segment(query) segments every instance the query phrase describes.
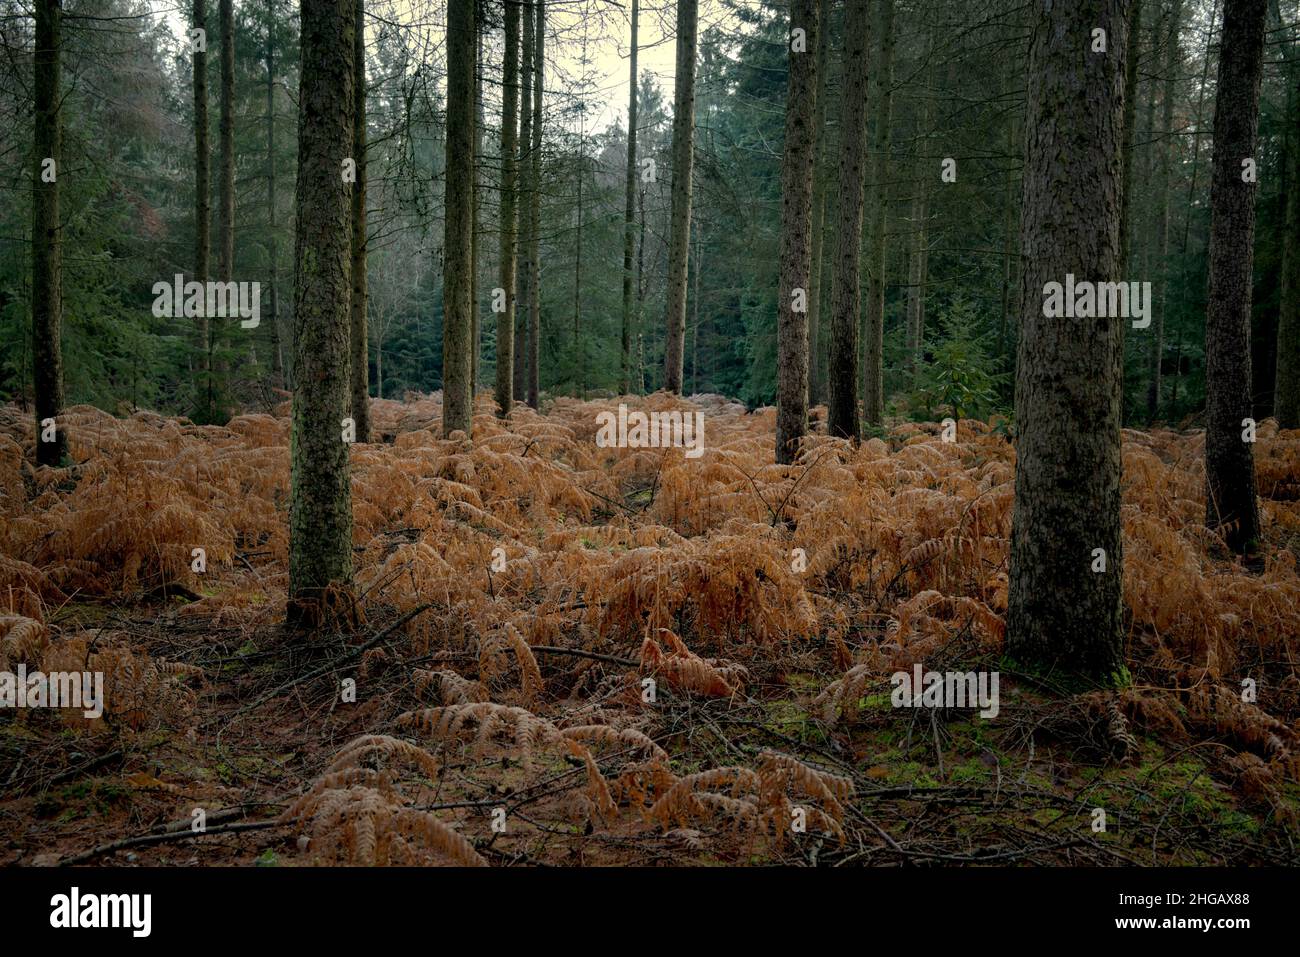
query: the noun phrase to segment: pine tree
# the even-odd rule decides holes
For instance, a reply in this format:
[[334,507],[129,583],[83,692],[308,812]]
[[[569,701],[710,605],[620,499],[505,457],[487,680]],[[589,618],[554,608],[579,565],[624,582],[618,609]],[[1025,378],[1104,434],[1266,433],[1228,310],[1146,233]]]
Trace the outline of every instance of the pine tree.
[[828,427],[830,434],[857,440],[859,433],[857,381],[858,326],[861,307],[860,268],[866,151],[867,23],[867,0],[846,0],[845,45],[842,60],[843,81],[841,102],[838,217],[831,289],[831,334],[828,379],[829,392]]
[[672,178],[667,291],[664,389],[677,394],[682,393],[686,319],[688,265],[692,195],[693,143],[697,24],[697,0],[677,0],[677,27],[672,140]]
[[355,27],[354,50],[355,76],[352,157],[355,162],[355,182],[352,187],[350,376],[351,386],[351,408],[358,442],[370,442],[369,371],[367,332],[367,132],[365,49],[365,0],[355,0]]
[[351,190],[342,173],[353,146],[355,0],[302,0],[298,139],[297,216],[295,243],[295,366],[297,387],[292,405],[289,580],[291,621],[311,620],[311,611],[331,585],[350,583],[352,572],[352,516],[348,445],[341,430],[349,409]]
[[778,315],[778,408],[776,442],[776,462],[783,464],[794,462],[807,427],[808,365],[808,299],[811,294],[812,208],[816,129],[818,5],[816,0],[790,0],[789,79],[782,171],[782,221]]
[[[1068,273],[1097,282],[1118,280],[1122,131],[1129,0],[1077,0],[1033,7],[1020,238],[1024,259],[1015,403],[1017,416],[1016,465],[1006,642],[1008,653],[1023,665],[1109,684],[1123,679],[1121,513],[1120,508],[1123,317],[1059,319],[1043,315],[1047,283],[1065,283]],[[1093,30],[1105,30],[1106,53],[1093,52]]]
[[62,272],[62,240],[59,176],[63,175],[61,102],[62,0],[35,0],[34,95],[34,169],[32,215],[32,329],[34,400],[36,423],[36,464],[59,466],[67,454],[66,430],[55,421],[63,413],[65,401],[61,335],[63,299]]
[[1225,0],[1214,123],[1208,305],[1206,319],[1206,440],[1207,524],[1223,529],[1229,546],[1239,552],[1255,549],[1260,529],[1252,443],[1246,438],[1247,421],[1252,415],[1250,332],[1256,184],[1252,166],[1258,161],[1257,139],[1267,0]]
[[500,141],[501,152],[500,215],[499,295],[504,298],[504,308],[497,312],[496,371],[496,398],[499,417],[508,417],[513,405],[514,330],[516,305],[518,154],[519,65],[520,47],[520,19],[519,0],[505,0],[505,55],[503,67],[502,115]]
[[448,7],[447,50],[448,64],[446,142],[446,217],[443,263],[443,362],[444,390],[443,429],[445,436],[457,431],[471,435],[474,362],[472,299],[475,157],[476,53],[478,34],[476,0],[450,0]]

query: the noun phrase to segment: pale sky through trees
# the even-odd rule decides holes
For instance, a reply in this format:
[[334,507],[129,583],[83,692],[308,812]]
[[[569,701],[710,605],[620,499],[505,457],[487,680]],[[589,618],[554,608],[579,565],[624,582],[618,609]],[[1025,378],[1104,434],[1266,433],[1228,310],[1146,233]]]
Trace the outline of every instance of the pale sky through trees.
[[[547,0],[547,94],[555,95],[558,69],[560,88],[572,91],[584,71],[582,62],[583,20],[589,19],[587,83],[582,95],[588,111],[584,131],[589,134],[626,119],[630,0]],[[639,73],[653,74],[670,108],[675,70],[675,5],[669,0],[648,0],[641,5],[639,24]],[[439,72],[443,69],[446,0],[430,3],[419,0],[383,0],[367,7],[372,14],[427,30],[437,53]],[[180,47],[188,28],[187,7],[150,0],[150,8],[167,22]],[[700,36],[710,27],[734,19],[719,0],[700,0]],[[499,29],[488,37],[486,64],[489,78],[499,77],[501,35]],[[373,52],[374,28],[368,26],[367,39]],[[488,91],[488,104],[497,103],[494,91]],[[210,16],[208,30],[215,31],[215,18]],[[439,76],[439,89],[445,93],[445,80]],[[410,45],[417,49],[421,44],[412,38]],[[558,34],[564,42],[554,42]]]

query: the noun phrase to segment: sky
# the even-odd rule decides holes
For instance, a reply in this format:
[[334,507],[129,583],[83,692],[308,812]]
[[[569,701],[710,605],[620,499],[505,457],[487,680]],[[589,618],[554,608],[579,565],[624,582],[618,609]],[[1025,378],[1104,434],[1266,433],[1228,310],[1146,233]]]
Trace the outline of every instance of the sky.
[[[627,114],[631,0],[547,0],[548,69],[552,71],[547,88],[558,75],[574,81],[583,74],[582,51],[585,24],[587,42],[587,88],[583,98],[588,109],[583,121],[587,134],[598,131],[618,122],[625,123]],[[645,0],[639,18],[639,74],[653,74],[670,102],[675,70],[675,0]],[[377,0],[373,9],[381,15],[411,25],[411,29],[427,33],[429,39],[441,49],[445,33],[445,0]],[[153,11],[164,19],[180,44],[188,29],[188,3],[179,6],[175,0],[150,0]],[[699,0],[700,31],[727,18],[721,0]],[[487,59],[488,71],[498,70],[502,38],[499,29],[491,40],[496,58]],[[214,31],[215,10],[209,16],[209,32]]]

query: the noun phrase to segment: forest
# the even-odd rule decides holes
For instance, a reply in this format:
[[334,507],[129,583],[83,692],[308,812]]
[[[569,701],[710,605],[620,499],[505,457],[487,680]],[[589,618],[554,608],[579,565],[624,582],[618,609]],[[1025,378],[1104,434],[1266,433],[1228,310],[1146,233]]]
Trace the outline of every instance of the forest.
[[1296,865],[1300,810],[1300,2],[1289,0],[193,0],[0,0],[0,865],[142,866],[1143,867]]

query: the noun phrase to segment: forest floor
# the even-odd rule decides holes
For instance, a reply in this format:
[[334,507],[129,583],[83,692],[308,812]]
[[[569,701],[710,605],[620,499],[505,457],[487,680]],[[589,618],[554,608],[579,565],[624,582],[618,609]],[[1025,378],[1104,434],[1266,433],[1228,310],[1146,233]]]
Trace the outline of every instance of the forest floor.
[[[107,704],[101,719],[39,709],[0,712],[0,864],[166,864],[461,863],[516,864],[1289,864],[1300,860],[1300,434],[1262,423],[1255,454],[1266,533],[1258,562],[1239,564],[1204,527],[1202,433],[1124,431],[1124,587],[1130,686],[1118,692],[1069,688],[1021,671],[1002,653],[1015,451],[997,426],[963,420],[953,443],[934,425],[900,422],[858,448],[815,431],[797,465],[773,465],[775,410],[751,411],[714,395],[682,400],[660,395],[626,400],[633,409],[702,411],[705,454],[688,459],[679,448],[599,448],[597,416],[620,401],[555,400],[544,415],[522,408],[503,424],[480,397],[473,442],[440,438],[440,398],[372,402],[376,442],[352,447],[356,592],[338,592],[309,635],[286,631],[288,408],[210,428],[143,412],[121,419],[81,406],[66,415],[73,466],[33,471],[30,416],[0,408],[0,668],[103,671]],[[891,674],[926,670],[999,674],[998,709],[893,707]]]

